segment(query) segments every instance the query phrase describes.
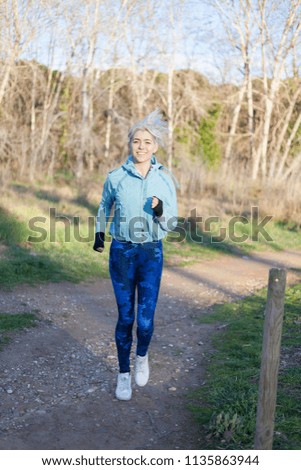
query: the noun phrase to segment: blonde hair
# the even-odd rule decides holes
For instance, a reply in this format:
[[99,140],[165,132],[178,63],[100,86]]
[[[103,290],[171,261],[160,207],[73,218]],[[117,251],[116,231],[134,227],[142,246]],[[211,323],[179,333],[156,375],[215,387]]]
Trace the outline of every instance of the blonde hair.
[[159,145],[164,147],[165,143],[165,136],[167,135],[168,129],[167,125],[167,121],[163,120],[163,115],[160,109],[156,109],[151,113],[141,120],[133,125],[130,129],[128,134],[129,144],[130,146],[133,139],[134,135],[137,130],[145,130],[149,132],[153,137],[155,141]]

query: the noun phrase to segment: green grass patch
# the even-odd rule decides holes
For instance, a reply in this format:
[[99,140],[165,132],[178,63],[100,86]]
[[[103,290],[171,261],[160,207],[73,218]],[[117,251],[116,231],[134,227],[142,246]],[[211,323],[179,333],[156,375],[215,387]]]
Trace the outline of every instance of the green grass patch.
[[[42,190],[34,190],[29,187],[19,185],[11,193],[7,199],[3,198],[3,206],[0,210],[0,287],[12,289],[15,285],[22,283],[34,284],[41,282],[59,282],[65,280],[73,282],[78,282],[99,277],[108,277],[108,260],[109,244],[107,244],[104,253],[100,254],[93,251],[94,233],[94,221],[91,217],[92,208],[84,198],[76,197],[70,189],[68,197],[60,197],[58,191]],[[19,195],[18,203],[14,200],[15,192]],[[51,209],[54,213],[51,223]]]
[[[258,216],[258,218],[250,216],[248,222],[246,217],[237,216],[221,219],[217,221],[211,220],[201,221],[196,224],[194,219],[188,220],[179,217],[179,225],[175,233],[168,236],[165,242],[165,251],[167,261],[175,259],[175,264],[184,265],[200,261],[205,258],[210,259],[221,254],[237,255],[235,254],[245,255],[263,251],[279,251],[287,249],[297,250],[301,250],[301,231],[295,227],[292,231],[290,225],[280,223],[269,219],[265,225],[264,216]],[[262,225],[262,230],[257,228]]]
[[21,330],[27,328],[33,327],[37,324],[37,319],[35,315],[31,313],[24,313],[14,314],[0,313],[0,349],[6,344],[7,344],[10,338],[9,333],[10,333],[16,330]]
[[[254,442],[263,330],[267,290],[263,289],[257,294],[238,302],[216,306],[210,314],[201,318],[200,322],[224,325],[213,337],[214,352],[208,359],[206,383],[193,394],[195,404],[191,408],[208,439],[202,445],[209,449],[252,449]],[[274,442],[273,449],[301,449],[301,403],[300,399],[301,367],[300,361],[301,349],[301,316],[300,312],[301,292],[301,284],[287,289],[286,295],[278,389]]]
[[12,216],[12,214],[8,211],[0,207],[0,241],[5,243],[6,245],[10,245],[12,246],[25,240],[27,235],[27,227],[25,221],[21,221]]
[[[105,251],[101,254],[92,251],[94,239],[94,222],[101,193],[101,187],[92,197],[81,188],[71,186],[50,186],[39,184],[35,187],[15,182],[1,195],[0,216],[0,287],[11,288],[20,283],[57,282],[65,280],[75,282],[109,276],[108,265],[110,243],[106,242]],[[164,240],[164,258],[167,265],[183,266],[213,258],[223,254],[245,254],[255,251],[266,250],[301,249],[301,234],[297,227],[270,221],[265,227],[273,241],[267,242],[260,234],[257,241],[252,239],[254,232],[251,218],[246,224],[246,218],[238,219],[231,226],[229,219],[205,221],[195,224],[195,220],[179,219],[179,230]],[[51,209],[55,220],[51,221]],[[238,241],[244,236],[246,241]],[[261,223],[263,216],[257,219]]]

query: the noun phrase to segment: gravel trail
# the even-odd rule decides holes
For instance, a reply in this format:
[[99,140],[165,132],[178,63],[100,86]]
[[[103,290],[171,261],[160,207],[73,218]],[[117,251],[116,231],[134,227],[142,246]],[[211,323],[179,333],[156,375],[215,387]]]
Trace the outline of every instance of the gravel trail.
[[288,283],[301,279],[301,253],[292,251],[259,253],[251,256],[221,256],[212,260],[186,267],[165,267],[155,319],[155,331],[149,353],[150,357],[151,377],[146,387],[140,388],[134,385],[132,401],[120,402],[114,398],[117,369],[114,335],[116,308],[110,279],[102,279],[92,283],[71,284],[67,282],[45,284],[33,287],[22,285],[10,292],[0,290],[0,311],[5,313],[36,312],[39,319],[37,327],[13,334],[11,341],[0,353],[0,449],[198,449],[204,440],[188,406],[196,401],[189,393],[204,382],[206,358],[210,352],[210,337],[216,326],[199,324],[198,318],[214,304],[233,300],[248,295],[267,284],[269,267],[283,266],[288,268]]

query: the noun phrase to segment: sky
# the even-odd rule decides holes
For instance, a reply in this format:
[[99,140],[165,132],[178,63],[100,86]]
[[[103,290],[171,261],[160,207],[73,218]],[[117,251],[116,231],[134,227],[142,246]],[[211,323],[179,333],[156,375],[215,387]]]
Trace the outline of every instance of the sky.
[[[121,3],[133,4],[131,0],[67,0],[63,2],[55,0],[47,0],[52,6],[44,13],[46,19],[37,30],[34,39],[24,51],[23,58],[34,59],[52,68],[61,70],[66,69],[66,64],[69,60],[72,74],[81,74],[87,58],[87,39],[95,21],[95,3],[99,1],[101,5],[99,19],[98,38],[94,60],[95,69],[105,70],[113,67],[129,67],[135,65],[137,71],[147,68],[167,72],[171,65],[176,69],[192,69],[204,75],[213,83],[240,82],[244,72],[239,68],[242,61],[239,50],[228,45],[221,21],[215,9],[209,5],[211,0],[136,0],[134,10],[127,16],[126,10],[121,8]],[[292,0],[285,0],[272,11],[273,0],[268,0],[267,4],[271,11],[267,18],[271,34],[276,43],[281,34],[282,21]],[[259,76],[261,61],[258,50],[251,74]],[[31,31],[35,29],[36,8],[33,13]],[[253,41],[258,35],[258,27],[255,22]],[[267,57],[273,64],[273,56]],[[231,3],[231,4],[238,5],[238,0]],[[112,39],[118,35],[118,42]],[[73,56],[69,55],[73,46]],[[26,5],[26,0],[21,0]],[[254,0],[254,6],[258,3]]]
[[[174,8],[174,28],[170,27],[170,13],[175,0],[161,0],[148,21],[146,11],[141,15],[146,19],[144,23],[138,15],[133,14],[127,29],[127,41],[120,40],[117,49],[117,66],[127,66],[131,64],[132,58],[128,47],[133,47],[137,65],[145,66],[163,71],[167,71],[172,60],[175,69],[184,69],[191,68],[205,75],[213,81],[219,81],[221,64],[220,59],[214,52],[214,43],[218,38],[219,23],[214,10],[209,8],[206,2],[200,0],[184,1],[180,8]],[[76,39],[76,29],[73,34],[68,34],[68,19],[62,19],[54,15],[55,21],[49,21],[47,27],[39,31],[36,38],[23,53],[23,58],[33,58],[42,63],[56,69],[64,69],[69,55],[71,42]],[[100,31],[95,58],[95,67],[102,69],[110,68],[112,64],[113,49],[111,42],[107,38],[111,32],[105,25],[104,34]],[[82,65],[87,55],[84,40],[77,48],[72,63]],[[112,0],[111,5],[115,5],[118,11],[111,10],[112,20],[107,22],[114,26],[114,19],[118,13],[119,0]],[[77,11],[78,31],[84,27],[82,18],[79,11]],[[140,28],[141,37],[135,39],[133,31],[139,32]],[[93,20],[93,13],[90,19],[90,25]],[[104,14],[108,14],[107,10]]]

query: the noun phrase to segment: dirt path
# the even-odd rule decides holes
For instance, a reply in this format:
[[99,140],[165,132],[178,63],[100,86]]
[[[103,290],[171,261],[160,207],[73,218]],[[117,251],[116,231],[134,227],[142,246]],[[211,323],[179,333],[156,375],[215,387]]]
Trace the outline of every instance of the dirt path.
[[269,267],[285,265],[288,269],[288,281],[293,282],[300,278],[301,260],[301,252],[286,251],[277,253],[263,253],[248,257],[224,256],[196,265],[183,268],[165,268],[157,310],[155,332],[150,351],[151,377],[149,384],[143,388],[135,386],[131,402],[119,402],[114,397],[117,363],[113,339],[116,311],[110,280],[74,285],[70,283],[50,284],[33,287],[18,286],[13,293],[0,291],[0,312],[14,312],[36,311],[41,319],[38,327],[14,335],[12,342],[0,353],[0,449],[195,449],[200,447],[202,440],[199,429],[187,407],[194,399],[189,397],[189,392],[203,383],[206,354],[210,351],[210,336],[214,326],[199,325],[198,318],[212,305],[247,295],[267,284]]

